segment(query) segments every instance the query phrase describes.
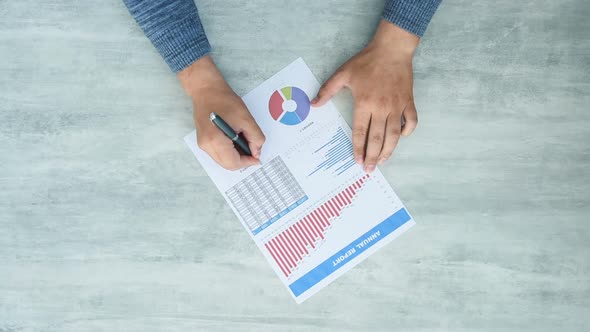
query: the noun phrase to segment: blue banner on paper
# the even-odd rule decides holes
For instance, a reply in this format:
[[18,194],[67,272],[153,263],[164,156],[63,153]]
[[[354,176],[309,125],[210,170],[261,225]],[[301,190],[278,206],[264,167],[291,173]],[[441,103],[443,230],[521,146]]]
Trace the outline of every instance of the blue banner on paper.
[[403,208],[398,211],[342,249],[319,265],[288,286],[296,297],[300,295],[327,277],[338,269],[387,236],[411,219],[406,210]]

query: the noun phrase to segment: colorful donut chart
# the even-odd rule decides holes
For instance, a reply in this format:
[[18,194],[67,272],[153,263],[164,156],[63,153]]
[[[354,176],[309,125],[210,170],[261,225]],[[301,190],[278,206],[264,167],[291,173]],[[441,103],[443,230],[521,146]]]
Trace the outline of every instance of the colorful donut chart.
[[[310,113],[310,100],[306,93],[302,90],[296,87],[285,87],[275,91],[271,96],[269,102],[269,109],[271,117],[275,120],[287,125],[296,125],[304,121]],[[284,109],[284,103],[291,100],[297,105],[295,111],[289,111]]]

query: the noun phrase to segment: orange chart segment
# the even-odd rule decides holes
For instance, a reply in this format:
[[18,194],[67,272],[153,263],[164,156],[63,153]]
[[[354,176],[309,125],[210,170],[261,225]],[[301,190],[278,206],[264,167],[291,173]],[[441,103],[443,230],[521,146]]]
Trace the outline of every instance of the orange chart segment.
[[345,189],[322,204],[320,206],[264,244],[273,259],[285,276],[288,278],[298,265],[303,261],[304,257],[317,248],[319,243],[325,238],[325,235],[332,223],[337,221],[343,209],[351,204],[358,192],[366,182],[370,175],[365,175],[359,179]]

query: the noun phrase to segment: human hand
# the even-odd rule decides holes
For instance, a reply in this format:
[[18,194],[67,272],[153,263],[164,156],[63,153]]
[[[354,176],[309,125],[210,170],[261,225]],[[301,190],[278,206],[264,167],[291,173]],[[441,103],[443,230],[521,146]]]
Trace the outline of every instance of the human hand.
[[[371,173],[380,164],[389,159],[398,143],[400,135],[409,136],[417,126],[417,114],[413,97],[413,77],[412,58],[419,41],[418,37],[386,21],[382,20],[372,41],[360,52],[340,67],[331,78],[324,83],[317,96],[311,103],[317,108],[323,105],[344,87],[350,88],[354,99],[353,142],[356,163],[363,164],[366,172]],[[402,116],[406,122],[402,127]]]
[[[210,56],[205,56],[194,63],[179,73],[178,76],[184,89],[193,100],[193,114],[195,126],[197,133],[197,144],[217,162],[226,169],[235,170],[254,165],[259,164],[260,153],[265,137],[240,97],[236,95],[226,82],[214,63]],[[211,123],[209,115],[213,112],[224,119],[238,134],[242,134],[248,142],[252,156],[240,154],[234,145],[233,141],[226,136],[221,130]]]

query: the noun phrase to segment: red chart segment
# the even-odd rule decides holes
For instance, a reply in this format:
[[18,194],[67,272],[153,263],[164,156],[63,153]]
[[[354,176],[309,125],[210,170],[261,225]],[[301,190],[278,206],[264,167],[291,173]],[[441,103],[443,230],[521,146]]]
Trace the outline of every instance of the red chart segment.
[[269,101],[269,107],[270,113],[273,119],[275,120],[279,120],[284,111],[283,110],[283,104],[284,100],[279,91],[277,89],[272,95]]
[[315,249],[324,238],[327,230],[331,225],[340,215],[343,209],[352,203],[358,192],[363,186],[369,177],[368,173],[301,219],[277,235],[264,245],[285,276],[288,277],[309,252]]

